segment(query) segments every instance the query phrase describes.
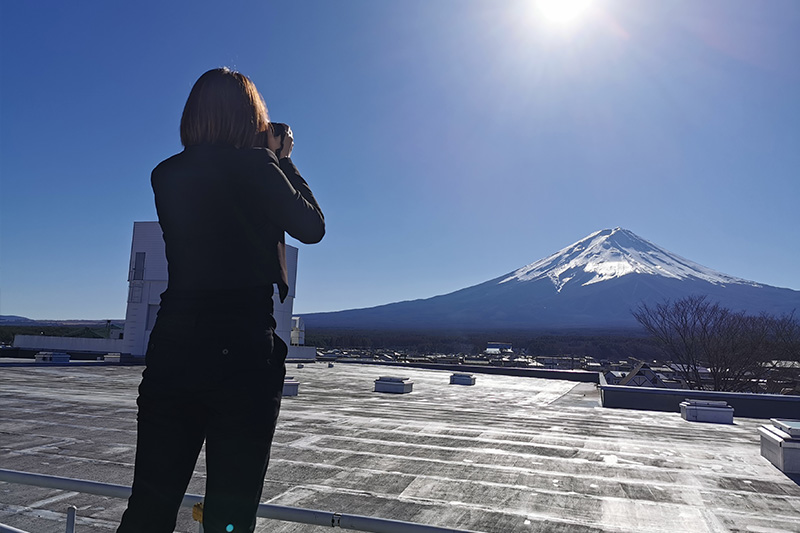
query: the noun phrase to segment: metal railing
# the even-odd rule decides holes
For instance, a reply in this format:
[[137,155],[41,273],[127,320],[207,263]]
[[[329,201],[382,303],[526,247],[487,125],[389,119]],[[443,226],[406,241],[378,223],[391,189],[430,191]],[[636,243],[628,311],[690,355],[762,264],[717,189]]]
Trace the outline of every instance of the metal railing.
[[0,524],[0,533],[28,533],[28,532],[9,526],[2,524]]
[[[404,521],[378,518],[342,513],[299,508],[263,503],[258,506],[257,516],[262,518],[375,533],[472,533],[467,530],[446,528]],[[10,470],[0,468],[0,481],[84,493],[113,498],[127,499],[131,493],[131,488],[126,486]],[[191,507],[203,500],[202,496],[186,493],[181,506]],[[75,512],[73,507],[68,514],[67,533],[74,532]],[[25,533],[23,531],[0,524],[0,533]]]

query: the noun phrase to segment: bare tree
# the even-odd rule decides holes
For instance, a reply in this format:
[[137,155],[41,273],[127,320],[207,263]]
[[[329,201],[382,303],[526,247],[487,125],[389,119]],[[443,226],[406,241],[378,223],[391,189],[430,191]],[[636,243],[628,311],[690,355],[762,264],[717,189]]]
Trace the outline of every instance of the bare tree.
[[712,311],[711,306],[703,296],[692,296],[671,302],[667,300],[652,307],[642,303],[633,315],[636,319],[661,345],[666,354],[677,366],[677,371],[689,388],[696,389],[701,388],[702,382],[699,370],[701,365],[702,354],[701,339],[703,330],[707,330],[706,318]]
[[795,316],[795,311],[773,319],[771,335],[775,345],[775,354],[778,359],[786,361],[800,362],[800,324]]
[[709,367],[714,390],[738,392],[758,392],[758,384],[763,381],[770,370],[770,359],[768,349],[768,342],[771,317],[763,316],[755,317],[746,315],[742,312],[733,312],[724,308],[717,308],[708,330],[704,332],[702,341],[703,349],[703,359]]
[[799,361],[800,327],[792,314],[776,317],[769,315],[751,316],[722,307],[717,303],[711,303],[703,296],[691,296],[673,301],[667,300],[652,307],[642,303],[633,315],[644,328],[657,339],[665,353],[678,366],[677,370],[689,388],[700,389],[707,387],[700,376],[700,367],[707,366],[710,374],[710,387],[717,391],[753,392],[760,391],[769,378],[776,375],[778,361]]
[[790,391],[794,390],[795,394],[800,393],[800,325],[793,312],[774,318],[770,323],[770,352],[774,358],[770,361],[771,372],[767,382],[768,392],[779,393],[787,389]]

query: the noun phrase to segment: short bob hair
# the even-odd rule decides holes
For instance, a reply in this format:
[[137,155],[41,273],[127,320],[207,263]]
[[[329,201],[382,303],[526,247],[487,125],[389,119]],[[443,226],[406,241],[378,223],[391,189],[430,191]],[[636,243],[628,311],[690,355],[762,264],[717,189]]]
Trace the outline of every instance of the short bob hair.
[[210,70],[202,75],[193,86],[183,111],[180,127],[181,143],[185,146],[204,144],[220,144],[242,148],[255,146],[260,133],[264,132],[269,125],[267,109],[263,99],[252,81],[241,73],[223,67]]

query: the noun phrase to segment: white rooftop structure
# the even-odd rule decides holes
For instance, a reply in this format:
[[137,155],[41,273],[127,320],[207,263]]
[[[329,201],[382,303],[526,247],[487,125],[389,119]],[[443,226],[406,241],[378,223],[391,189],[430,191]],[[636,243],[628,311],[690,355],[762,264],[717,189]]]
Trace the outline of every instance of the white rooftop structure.
[[[160,304],[160,295],[167,287],[168,275],[164,241],[159,223],[154,221],[134,222],[128,280],[129,286],[124,335],[124,352],[143,358]],[[292,312],[295,295],[298,249],[286,244],[286,262],[289,285],[289,294],[282,304],[277,294],[273,296],[274,304],[274,316],[277,323],[276,333],[290,346],[292,339]],[[315,353],[315,349],[296,345],[289,349],[289,358],[295,356],[293,352],[306,353],[310,350]]]

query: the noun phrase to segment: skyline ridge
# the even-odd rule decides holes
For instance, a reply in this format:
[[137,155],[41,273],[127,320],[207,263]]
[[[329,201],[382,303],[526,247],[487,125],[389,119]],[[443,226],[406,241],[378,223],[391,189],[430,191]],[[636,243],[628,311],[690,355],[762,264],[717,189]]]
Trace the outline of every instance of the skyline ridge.
[[[736,277],[705,266],[673,253],[625,228],[617,226],[595,231],[550,255],[486,281],[449,292],[421,298],[384,303],[373,306],[309,313],[293,313],[300,316],[315,316],[383,308],[392,305],[420,302],[445,297],[482,286],[548,281],[557,292],[577,286],[585,287],[621,278],[633,274],[660,277],[677,281],[693,279],[722,287],[729,285],[739,285],[748,287],[773,289],[797,293],[800,302],[800,291]],[[34,319],[18,315],[0,315],[0,324],[31,322],[57,322],[106,320],[106,318]]]

